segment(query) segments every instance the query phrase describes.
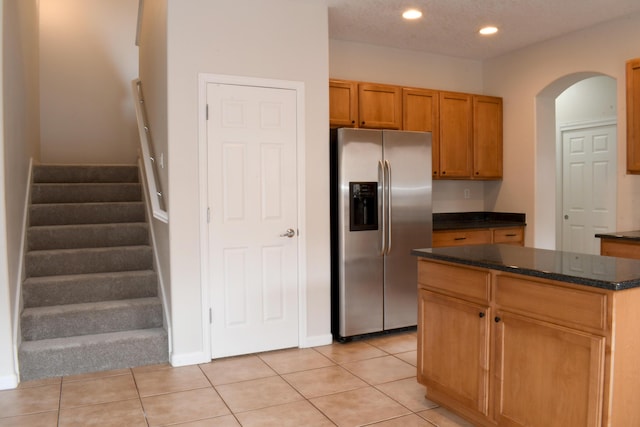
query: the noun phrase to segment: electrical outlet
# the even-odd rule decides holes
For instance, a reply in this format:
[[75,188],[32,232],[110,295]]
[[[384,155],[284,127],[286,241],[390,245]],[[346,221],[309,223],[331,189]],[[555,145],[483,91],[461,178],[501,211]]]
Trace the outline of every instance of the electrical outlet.
[[464,199],[468,199],[472,196],[471,195],[470,189],[464,189],[463,195],[464,193]]

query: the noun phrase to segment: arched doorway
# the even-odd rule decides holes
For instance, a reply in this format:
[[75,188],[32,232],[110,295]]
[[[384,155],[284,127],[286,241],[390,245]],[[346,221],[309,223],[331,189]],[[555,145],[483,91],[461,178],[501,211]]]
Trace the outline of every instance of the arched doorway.
[[[574,189],[574,195],[567,185],[568,175],[562,171],[568,168],[567,163],[563,161],[563,144],[565,159],[568,155],[566,145],[579,140],[572,135],[563,135],[563,130],[581,129],[594,125],[598,121],[616,124],[616,101],[615,80],[599,73],[585,73],[572,74],[558,79],[543,89],[536,98],[536,203],[536,216],[535,239],[537,247],[552,249],[563,249],[563,234],[567,237],[568,233],[566,225],[574,217],[574,213],[565,213],[568,199],[563,194],[578,200],[581,190],[595,191],[588,181],[593,180],[593,176],[586,177],[584,189]],[[594,249],[592,228],[589,224],[583,231],[582,244],[574,243],[573,248],[564,240],[567,249],[576,252],[598,252]],[[613,202],[609,201],[601,202],[612,208],[615,225],[615,190],[607,192],[613,192]],[[610,178],[615,188],[616,175],[615,166]],[[615,135],[610,148],[616,150]],[[579,227],[575,225],[572,232],[578,233]],[[579,174],[574,174],[574,185],[577,177],[583,179]],[[584,165],[584,171],[594,165]],[[603,178],[597,177],[597,183],[601,183]],[[613,158],[617,157],[614,150]]]

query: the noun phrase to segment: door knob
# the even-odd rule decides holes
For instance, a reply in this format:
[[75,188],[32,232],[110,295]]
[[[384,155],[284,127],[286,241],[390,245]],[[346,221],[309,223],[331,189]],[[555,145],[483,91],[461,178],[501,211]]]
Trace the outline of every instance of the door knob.
[[288,229],[287,229],[285,233],[281,234],[280,233],[280,237],[286,237],[290,238],[294,237],[296,233],[294,229],[290,228]]

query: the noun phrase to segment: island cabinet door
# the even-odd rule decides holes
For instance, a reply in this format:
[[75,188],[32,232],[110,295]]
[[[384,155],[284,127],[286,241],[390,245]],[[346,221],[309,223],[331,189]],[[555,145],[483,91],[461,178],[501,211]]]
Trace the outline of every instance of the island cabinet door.
[[418,359],[418,381],[427,387],[427,397],[431,396],[442,403],[463,407],[473,413],[486,416],[488,412],[488,396],[489,334],[488,307],[458,299],[436,294],[421,288],[419,292],[418,354],[423,356]]
[[493,320],[496,326],[495,373],[496,377],[495,416],[500,426],[558,427],[571,426],[600,426],[602,419],[605,351],[605,338],[576,330],[524,317],[497,311]]

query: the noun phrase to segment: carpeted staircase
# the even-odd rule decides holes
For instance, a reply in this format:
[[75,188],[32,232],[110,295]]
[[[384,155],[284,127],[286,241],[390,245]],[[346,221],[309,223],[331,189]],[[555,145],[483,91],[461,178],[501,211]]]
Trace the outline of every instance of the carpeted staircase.
[[22,292],[24,308],[21,317],[22,343],[18,349],[21,381],[159,363],[168,361],[167,333],[163,326],[163,312],[153,265],[153,255],[137,166],[42,166],[34,166],[25,261],[25,278]]

